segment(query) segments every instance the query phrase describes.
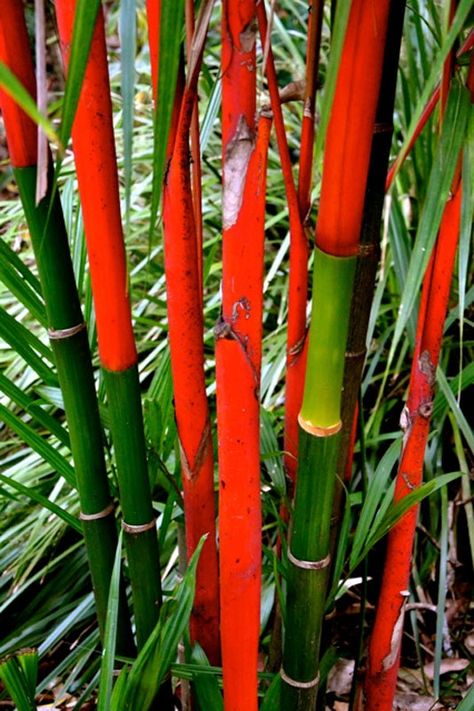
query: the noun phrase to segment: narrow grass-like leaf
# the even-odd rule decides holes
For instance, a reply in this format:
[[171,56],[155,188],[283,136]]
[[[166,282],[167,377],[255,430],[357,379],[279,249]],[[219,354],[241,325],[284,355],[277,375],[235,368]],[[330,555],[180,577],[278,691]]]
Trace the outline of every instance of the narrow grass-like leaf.
[[25,486],[11,477],[7,477],[0,473],[0,481],[9,486],[19,493],[27,497],[44,508],[50,511],[64,521],[69,526],[82,535],[82,527],[79,521],[73,516],[52,501],[40,494],[33,488]]
[[36,103],[29,93],[21,83],[2,61],[0,64],[0,85],[18,104],[32,120],[40,126],[51,140],[58,145],[61,145],[60,140],[49,120],[37,109]]
[[455,472],[442,475],[433,480],[422,485],[416,490],[409,493],[399,501],[391,506],[389,510],[369,537],[366,545],[352,569],[366,556],[369,551],[380,539],[384,537],[397,522],[412,506],[417,505],[426,498],[442,487],[448,484],[461,476],[461,472]]
[[87,594],[79,604],[74,606],[70,613],[60,623],[47,637],[38,648],[39,655],[42,656],[63,638],[70,629],[84,619],[92,615],[94,603],[93,592]]
[[[40,283],[38,279],[11,247],[4,241],[10,236],[11,231],[3,235],[3,237],[0,241],[0,262],[2,265],[2,270],[0,274],[4,274],[3,269],[12,269],[18,272],[26,283],[29,284],[33,291],[41,298],[42,293]],[[4,265],[9,265],[8,267]]]
[[471,561],[474,561],[474,508],[471,495],[471,489],[470,474],[459,430],[453,416],[450,417],[453,429],[455,448],[462,474],[462,494],[463,506],[466,518],[470,547],[471,557]]
[[429,76],[425,83],[417,104],[411,116],[410,124],[406,134],[405,139],[397,157],[398,166],[402,165],[411,144],[412,138],[422,113],[437,83],[442,72],[443,64],[466,21],[472,8],[472,0],[461,0],[458,5],[456,13],[435,60],[431,64],[431,71]]
[[97,707],[98,711],[109,711],[111,702],[117,630],[120,590],[120,579],[122,544],[122,532],[120,532],[110,584],[106,621],[106,625],[104,643],[102,654],[98,700]]
[[390,363],[416,301],[421,283],[434,245],[458,160],[461,146],[464,139],[468,119],[471,108],[468,92],[462,86],[454,85],[450,93],[441,136],[427,188],[427,196],[420,221],[401,300],[399,316],[397,320],[389,358]]
[[262,461],[277,492],[280,496],[284,496],[286,492],[286,482],[284,473],[277,439],[273,428],[272,419],[269,413],[265,408],[261,408],[260,413],[260,441]]
[[28,445],[41,456],[44,460],[48,462],[55,471],[62,475],[71,486],[75,487],[75,474],[73,469],[66,459],[46,441],[39,436],[33,429],[12,413],[2,404],[0,404],[0,417],[5,423],[9,427],[19,435],[22,439]]
[[[193,678],[193,689],[198,705],[199,711],[207,711],[211,709],[214,711],[223,711],[223,699],[216,676],[204,673],[196,673]],[[210,667],[209,662],[202,648],[196,643],[192,653],[192,661],[205,669]]]
[[[459,402],[459,395],[470,386],[474,384],[474,362],[472,362],[467,365],[455,376],[448,381],[448,384],[451,392],[457,395],[457,399]],[[438,389],[434,400],[433,419],[438,419],[442,418],[445,410],[449,407],[445,396],[442,390]]]
[[[150,241],[154,230],[161,196],[162,184],[165,171],[166,152],[173,108],[184,24],[184,0],[162,0],[160,8],[160,42],[157,98],[154,119],[153,181],[152,186],[150,228]],[[174,29],[170,33],[170,28]]]
[[203,119],[200,134],[201,157],[206,149],[210,139],[211,134],[221,106],[222,87],[220,77],[215,82],[212,89]]
[[39,660],[37,651],[34,649],[25,649],[18,653],[17,657],[30,690],[30,694],[34,697],[38,674]]
[[34,696],[31,692],[31,686],[17,657],[10,657],[0,661],[0,678],[19,711],[36,711],[36,706]]
[[463,700],[459,703],[457,707],[457,711],[471,711],[474,707],[474,685],[473,683]]
[[129,671],[129,667],[123,667],[121,671],[113,689],[110,704],[110,711],[123,711],[123,700],[126,693]]
[[37,422],[47,429],[50,433],[54,434],[63,445],[69,448],[70,444],[68,433],[60,423],[38,404],[38,402],[25,392],[18,387],[0,372],[0,391],[31,415]]
[[438,367],[436,376],[438,384],[445,397],[448,404],[452,412],[457,424],[473,454],[474,454],[474,436],[473,431],[466,419],[450,387],[446,377],[442,369]]
[[264,697],[261,707],[260,711],[274,711],[279,708],[280,699],[281,691],[281,678],[279,674],[276,674],[273,679]]
[[[474,207],[472,161],[474,161],[474,121],[471,116],[468,127],[468,137],[463,157],[462,175],[463,183],[459,244],[458,259],[458,286],[459,300],[458,304],[459,324],[459,349],[461,361],[460,367],[462,370],[463,341],[464,337],[464,320],[465,296],[467,289],[467,277],[469,265],[469,259],[472,237],[472,230]],[[458,401],[460,396],[460,388],[457,393]],[[461,380],[458,387],[461,388]]]
[[[39,295],[41,292],[39,285],[36,279],[11,248],[5,243],[3,239],[0,239],[0,280],[7,288],[28,310],[31,314],[42,326],[46,327],[47,324],[44,304]],[[28,279],[28,273],[34,278],[32,280]]]
[[440,695],[440,672],[443,649],[444,630],[446,622],[445,611],[446,595],[447,591],[446,584],[446,578],[448,562],[448,498],[446,488],[444,487],[440,491],[441,497],[440,505],[441,507],[441,533],[439,541],[440,551],[439,562],[436,628],[434,664],[434,677],[433,681],[434,695],[437,699]]
[[50,363],[53,363],[53,357],[50,349],[46,346],[30,331],[21,323],[8,314],[6,311],[0,308],[0,337],[4,339],[12,348],[15,352],[19,354],[36,373],[49,385],[57,385],[57,379],[55,374],[48,365],[44,362],[43,358],[47,359]]
[[358,560],[373,524],[375,515],[382,499],[386,495],[387,487],[391,472],[400,454],[401,439],[394,441],[390,446],[380,461],[374,474],[369,483],[368,491],[359,516],[357,527],[355,533],[350,558],[350,567],[353,568],[356,560]]
[[135,88],[136,27],[136,0],[122,0],[120,7],[121,72],[122,107],[123,143],[125,202],[125,217],[127,228],[129,224],[132,176],[133,128],[134,96]]
[[177,646],[187,624],[191,613],[194,597],[196,568],[205,538],[204,536],[199,543],[191,559],[183,580],[172,599],[166,601],[160,612],[160,617],[156,626],[138,656],[127,676],[126,688],[121,700],[123,711],[134,711],[138,708],[142,711],[148,711],[169,668],[176,653]]
[[347,555],[347,549],[350,532],[351,522],[351,498],[345,491],[345,504],[341,524],[338,531],[337,548],[334,562],[332,586],[330,593],[328,595],[328,606],[331,607],[335,595],[337,591]]

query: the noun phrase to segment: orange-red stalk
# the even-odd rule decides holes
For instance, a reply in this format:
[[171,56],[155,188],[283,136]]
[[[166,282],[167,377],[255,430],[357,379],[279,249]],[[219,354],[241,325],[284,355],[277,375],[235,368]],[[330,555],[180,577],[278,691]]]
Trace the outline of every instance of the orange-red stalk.
[[[440,128],[442,124],[447,101],[451,81],[454,70],[456,56],[454,48],[452,48],[447,57],[444,63],[440,89],[440,110],[438,119]],[[457,7],[457,0],[451,0],[449,6],[448,21],[448,25],[451,24],[455,15]]]
[[304,223],[310,209],[310,205],[315,127],[315,103],[318,79],[319,58],[324,0],[312,0],[310,7],[308,22],[308,36],[303,114],[298,179],[298,195],[301,217]]
[[[8,43],[3,41],[2,33],[0,33],[1,55],[5,64],[9,67],[15,67],[15,75],[28,91],[32,97],[36,96],[35,76],[31,52],[15,52],[13,57],[12,48],[28,47],[29,43],[24,18],[22,0],[11,0],[8,3],[4,2],[0,3],[0,25],[6,26],[8,18],[8,26],[10,35]],[[4,91],[0,89],[1,103],[5,125],[8,125],[8,147],[12,167],[19,168],[37,165],[37,131],[36,126],[33,122],[12,98]]]
[[266,164],[271,121],[270,117],[262,116],[259,121],[255,147],[243,175],[244,188],[237,222],[225,230],[223,254],[223,302],[222,317],[216,328],[216,361],[219,473],[219,517],[221,608],[221,634],[225,711],[255,711],[257,707],[257,663],[260,620],[261,534],[259,427],[259,394],[262,326],[263,256]]
[[[192,166],[191,170],[192,176],[192,187],[193,203],[197,250],[197,258],[200,290],[202,298],[203,278],[203,236],[202,213],[201,161],[200,144],[199,116],[198,101],[198,94],[196,90],[196,93],[190,131],[190,137]],[[186,30],[186,47],[188,63],[189,63],[191,46],[195,27],[194,6],[194,0],[186,0],[185,12]]]
[[[212,664],[218,664],[220,658],[218,569],[215,528],[214,483],[214,459],[204,372],[203,319],[201,304],[200,274],[189,160],[189,133],[196,100],[196,80],[177,92],[174,119],[168,149],[169,166],[163,192],[163,212],[168,320],[176,419],[181,452],[187,555],[191,556],[203,534],[209,535],[201,554],[197,572],[195,598],[191,622],[191,639],[200,643]],[[158,36],[156,24],[160,14],[153,11],[157,3],[148,2],[149,36]],[[158,53],[152,52],[153,75],[157,78],[158,68],[154,63]]]
[[222,81],[223,97],[222,118],[223,152],[223,296],[221,321],[216,326],[216,359],[219,474],[219,519],[221,606],[221,633],[225,711],[257,711],[257,669],[260,610],[261,560],[261,514],[260,497],[259,398],[262,322],[265,189],[267,151],[271,120],[267,117],[260,118],[257,136],[255,128],[256,93],[255,34],[255,0],[243,0],[238,3],[226,0],[223,5],[222,46]]
[[[112,371],[124,371],[136,363],[137,355],[132,327],[125,253],[121,220],[117,171],[105,39],[103,15],[101,9],[98,15],[80,98],[72,130],[73,145],[86,235],[97,324],[99,355],[104,367]],[[75,12],[76,2],[67,0],[55,0],[55,4],[62,52],[67,67]]]
[[[388,191],[392,184],[394,178],[409,153],[434,110],[441,96],[441,86],[438,84],[426,105],[421,115],[412,137],[405,151],[396,159],[387,173],[386,186],[386,191]],[[458,58],[471,50],[474,45],[474,30],[473,29],[459,49],[456,54]],[[444,97],[445,102],[447,94],[445,89]],[[451,69],[454,65],[450,60]]]
[[441,86],[438,84],[423,110],[412,137],[402,157],[402,160],[398,158],[394,161],[387,174],[386,185],[386,192],[390,189],[394,178],[401,166],[404,160],[411,151],[415,143],[433,112],[439,100],[441,93]]
[[[270,46],[267,58],[266,69],[272,109],[288,206],[290,239],[287,335],[285,405],[285,429],[284,433],[285,467],[293,483],[296,477],[298,446],[298,424],[297,419],[301,406],[306,365],[306,354],[305,343],[309,245],[303,227],[303,214],[300,210],[297,191],[295,185],[285,128],[273,55]],[[257,4],[257,17],[263,46],[266,45],[268,25],[264,3]]]
[[[338,257],[357,255],[361,227],[373,129],[383,62],[389,5],[389,1],[352,0],[347,32],[338,75],[332,109],[327,131],[319,213],[316,230],[316,245],[325,252]],[[356,87],[364,87],[363,91],[358,91]]]
[[[417,340],[410,379],[408,399],[403,415],[404,445],[396,482],[395,501],[399,500],[421,485],[422,481],[424,455],[432,411],[435,379],[459,233],[462,188],[460,180],[453,196],[445,207],[437,242],[423,286],[417,333]],[[391,711],[395,692],[399,664],[405,606],[411,566],[411,554],[415,531],[418,507],[413,507],[389,533],[382,587],[369,649],[369,661],[365,687],[366,711]]]

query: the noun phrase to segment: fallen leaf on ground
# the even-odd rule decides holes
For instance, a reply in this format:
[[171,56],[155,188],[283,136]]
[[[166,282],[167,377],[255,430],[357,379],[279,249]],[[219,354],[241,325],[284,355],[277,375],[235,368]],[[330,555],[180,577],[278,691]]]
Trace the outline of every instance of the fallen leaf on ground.
[[344,695],[350,693],[352,682],[354,666],[354,660],[339,659],[334,666],[329,675],[328,682],[328,690],[336,693],[339,695]]
[[434,711],[442,709],[443,707],[436,703],[434,698],[430,696],[422,696],[418,694],[410,693],[402,693],[396,695],[393,707],[394,711]]
[[[440,675],[464,670],[470,664],[469,660],[465,659],[457,658],[448,658],[441,660],[440,669]],[[435,663],[431,662],[423,667],[426,675],[430,680],[434,680],[434,664]]]

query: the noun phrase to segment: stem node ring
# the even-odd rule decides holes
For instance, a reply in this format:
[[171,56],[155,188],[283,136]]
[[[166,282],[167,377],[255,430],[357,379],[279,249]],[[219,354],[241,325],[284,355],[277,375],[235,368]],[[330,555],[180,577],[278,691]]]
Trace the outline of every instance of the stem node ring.
[[287,675],[282,666],[280,669],[280,675],[283,681],[289,685],[295,688],[302,689],[311,689],[319,684],[320,676],[319,671],[315,678],[307,682],[298,681],[293,679]]
[[297,567],[308,570],[320,570],[325,568],[330,565],[331,559],[331,555],[329,554],[324,558],[316,561],[312,561],[304,560],[298,558],[293,555],[289,546],[287,552],[288,559],[291,563]]
[[48,336],[50,340],[61,340],[73,337],[77,334],[86,329],[86,322],[81,323],[76,325],[68,328],[60,329],[48,329]]
[[124,532],[130,534],[135,535],[146,532],[155,528],[156,522],[154,518],[150,522],[143,524],[129,524],[122,520],[122,528]]
[[115,508],[114,504],[112,501],[109,505],[102,510],[96,513],[91,514],[87,514],[81,511],[79,515],[79,519],[83,521],[90,521],[99,520],[105,518],[114,512]]

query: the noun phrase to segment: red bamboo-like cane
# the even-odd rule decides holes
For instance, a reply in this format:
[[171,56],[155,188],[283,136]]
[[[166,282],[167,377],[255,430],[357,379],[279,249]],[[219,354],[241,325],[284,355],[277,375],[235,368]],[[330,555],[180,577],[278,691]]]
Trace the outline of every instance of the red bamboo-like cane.
[[[432,406],[436,369],[439,358],[442,336],[459,233],[461,196],[462,191],[460,182],[457,189],[445,208],[435,251],[432,256],[431,267],[424,281],[418,328],[418,342],[414,357],[410,381],[408,399],[403,418],[403,425],[405,430],[404,447],[398,473],[395,494],[396,502],[421,485],[425,449],[428,436]],[[367,711],[391,711],[394,697],[399,663],[405,605],[411,565],[411,556],[417,516],[417,507],[413,507],[392,530],[389,535],[382,587],[369,649],[369,662],[365,690]]]
[[306,220],[310,207],[310,203],[315,127],[315,104],[318,76],[319,58],[324,0],[312,0],[310,7],[308,26],[308,38],[306,62],[306,71],[303,114],[298,181],[298,198],[302,220]]
[[[412,137],[403,156],[403,160],[404,160],[411,151],[418,138],[437,105],[441,94],[441,86],[438,84],[423,110]],[[392,165],[387,173],[386,186],[386,191],[388,191],[392,184],[395,175],[401,167],[403,161],[398,158],[397,158]]]
[[[199,115],[198,100],[198,92],[196,91],[193,113],[190,130],[190,137],[192,168],[191,166],[193,204],[197,251],[197,258],[200,290],[202,295],[203,281],[203,235],[202,212],[201,160],[200,145]],[[194,5],[194,0],[186,0],[185,12],[186,26],[186,45],[187,59],[189,64],[193,34],[195,28]]]
[[[159,63],[159,46],[160,32],[161,0],[147,0],[146,7],[150,53],[153,98],[156,104],[157,100]],[[181,61],[178,72],[171,122],[169,130],[167,146],[167,162],[171,157],[176,136],[181,105],[184,88],[184,71],[183,64]]]
[[[124,246],[120,210],[115,148],[112,127],[112,110],[109,87],[103,16],[99,13],[92,43],[90,56],[72,132],[83,212],[97,322],[99,352],[102,364],[111,371],[123,371],[136,363],[137,356],[132,327]],[[56,11],[63,52],[67,63],[76,3],[56,0]]]
[[[291,162],[280,100],[273,54],[270,46],[267,57],[266,69],[272,109],[288,206],[290,238],[288,306],[285,403],[285,422],[284,445],[286,471],[294,483],[296,476],[298,445],[298,429],[297,418],[301,406],[306,364],[306,351],[304,347],[306,331],[306,318],[309,244],[304,231],[301,212],[293,176]],[[266,45],[268,26],[264,3],[258,3],[257,14],[262,45]]]
[[[14,100],[10,95],[0,89],[2,111],[4,122],[8,127],[8,148],[12,165],[17,168],[21,168],[36,165],[37,161],[37,153],[36,126],[33,122]],[[7,66],[15,68],[15,74],[18,79],[32,96],[36,97],[35,77],[31,53],[18,51],[18,49],[29,45],[24,19],[22,2],[18,1],[13,3],[5,4],[0,12],[0,22],[4,13],[8,13],[8,27],[10,42],[2,44],[2,59]]]
[[[388,191],[392,184],[394,178],[406,158],[411,151],[419,136],[436,107],[441,95],[441,86],[438,84],[426,105],[420,117],[411,139],[405,151],[396,159],[387,173],[386,186],[386,191]],[[459,49],[456,55],[458,58],[471,50],[474,44],[474,30],[473,29]],[[446,90],[444,93],[444,100],[446,100]],[[454,64],[450,61],[451,69]]]
[[[365,189],[370,157],[370,150],[383,60],[389,3],[355,0],[351,7],[348,27],[354,27],[359,29],[347,33],[336,85],[334,101],[327,133],[319,213],[316,231],[316,244],[323,251],[336,256],[349,256],[357,254],[365,196]],[[354,86],[364,86],[362,94],[354,90]]]
[[[404,444],[397,476],[394,500],[398,501],[422,484],[424,457],[432,413],[436,373],[441,347],[443,331],[460,228],[462,187],[459,164],[453,181],[452,194],[445,207],[437,239],[423,284],[407,403],[403,413]],[[417,505],[406,513],[400,521],[389,533],[382,588],[377,607],[374,625],[369,647],[368,668],[365,684],[366,710],[371,711],[390,711],[393,704],[400,658],[405,606],[408,593],[412,553],[418,510]],[[454,64],[452,55],[445,62],[443,77],[452,72]],[[447,99],[446,93],[441,93],[441,116]],[[473,76],[474,64],[471,60],[469,79]]]
[[221,604],[221,633],[225,711],[257,711],[257,665],[260,611],[261,535],[259,425],[259,394],[262,326],[263,257],[266,160],[271,120],[265,117],[260,120],[257,137],[255,131],[256,77],[255,54],[255,1],[247,0],[237,3],[226,0],[223,6],[222,47],[222,75],[223,97],[222,117],[223,151],[223,292],[222,318],[216,327],[216,358],[219,473],[219,513]]
[[[444,63],[440,87],[440,108],[438,120],[440,127],[442,124],[445,110],[452,76],[454,71],[455,61],[456,58],[454,48],[449,53]],[[451,24],[455,15],[458,3],[457,0],[451,0],[449,4],[448,17],[448,25]]]
[[218,573],[215,527],[214,486],[214,463],[212,441],[205,385],[200,275],[189,161],[189,134],[196,97],[197,71],[186,86],[177,123],[176,134],[164,188],[163,205],[168,320],[176,418],[181,451],[187,554],[191,556],[203,534],[209,535],[202,551],[197,571],[195,599],[191,624],[191,637],[202,645],[212,664],[219,662],[219,606]]
[[221,604],[221,635],[225,705],[226,711],[252,711],[257,709],[257,665],[260,607],[261,547],[260,467],[259,444],[259,394],[262,326],[263,250],[266,166],[271,119],[263,115],[259,121],[255,147],[243,175],[245,183],[237,222],[225,230],[223,264],[223,304],[222,317],[215,330],[219,459],[219,517]]

